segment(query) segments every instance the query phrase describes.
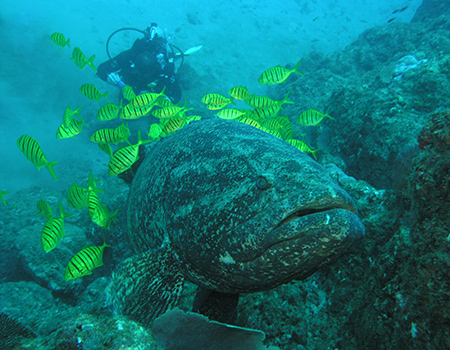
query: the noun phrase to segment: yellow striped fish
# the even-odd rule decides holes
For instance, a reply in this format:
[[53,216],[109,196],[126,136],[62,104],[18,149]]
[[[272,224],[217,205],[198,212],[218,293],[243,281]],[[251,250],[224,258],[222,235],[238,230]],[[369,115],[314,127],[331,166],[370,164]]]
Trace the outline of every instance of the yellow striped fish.
[[279,105],[277,105],[267,108],[257,108],[252,111],[250,115],[251,118],[255,120],[262,120],[274,117],[277,115],[281,108]]
[[7,207],[6,200],[5,202],[4,195],[9,194],[9,192],[7,191],[0,191],[0,199],[6,208]]
[[50,206],[46,201],[41,199],[38,203],[37,206],[37,208],[40,214],[44,216],[48,220],[52,218],[52,210]]
[[144,116],[148,115],[153,106],[153,105],[141,107],[133,107],[131,103],[128,103],[122,110],[122,112],[120,116],[121,119],[130,120],[138,119]]
[[278,106],[282,108],[282,105],[286,103],[291,104],[295,103],[293,102],[288,100],[289,92],[288,92],[286,96],[283,100],[274,100],[266,96],[259,96],[255,95],[249,98],[244,102],[251,107],[256,108],[270,108],[276,106]]
[[60,33],[56,32],[51,34],[50,39],[57,45],[63,47],[67,46],[66,45],[70,48],[69,41],[70,43],[70,39],[67,39],[67,41],[62,33]]
[[160,125],[155,123],[151,125],[148,133],[148,137],[150,137],[153,139],[158,139],[160,136],[162,132],[162,129]]
[[301,59],[293,69],[288,69],[279,65],[270,68],[264,71],[259,77],[258,82],[265,85],[271,85],[285,82],[289,76],[293,73],[304,75],[298,71],[299,65],[300,67]]
[[174,104],[168,98],[164,96],[161,96],[156,100],[155,105],[162,108],[167,107],[173,106]]
[[158,99],[160,96],[164,96],[165,87],[165,85],[163,89],[160,93],[156,93],[148,92],[138,95],[130,101],[130,105],[135,108],[138,107],[149,107],[154,104],[155,104]]
[[229,98],[221,94],[217,93],[210,93],[202,97],[201,101],[206,104],[209,105],[221,106],[222,105],[224,106],[230,103],[233,103],[234,98],[232,97]]
[[245,123],[254,127],[261,129],[261,126],[259,122],[251,118],[246,117],[242,117],[237,119],[240,122]]
[[304,141],[299,140],[295,139],[287,139],[286,141],[292,145],[297,148],[301,151],[308,154],[312,154],[317,161],[317,158],[315,154],[319,149],[312,150],[310,146]]
[[153,141],[149,139],[147,140],[142,140],[140,129],[138,135],[138,140],[137,144],[133,145],[126,146],[118,149],[112,156],[108,165],[108,172],[110,176],[117,175],[129,169],[138,159],[139,149],[139,145]]
[[103,94],[92,84],[83,84],[79,89],[81,94],[89,99],[94,100],[97,102],[103,97],[106,99],[109,94],[109,92],[107,92]]
[[224,108],[228,105],[227,104],[219,105],[211,104],[207,104],[206,107],[210,110],[219,110]]
[[233,97],[239,100],[243,100],[243,101],[247,99],[251,96],[246,86],[237,86],[232,88],[227,92]]
[[41,235],[41,241],[42,247],[45,253],[47,253],[55,248],[59,243],[61,239],[65,236],[64,227],[64,219],[72,215],[64,212],[63,208],[61,203],[59,203],[60,213],[60,217],[56,218],[49,218],[43,228]]
[[224,119],[234,119],[239,117],[245,114],[245,112],[241,110],[237,109],[233,109],[231,108],[229,109],[224,109],[218,112],[217,115],[219,118]]
[[297,123],[301,125],[308,126],[315,126],[319,124],[326,117],[335,120],[328,114],[328,110],[325,114],[321,112],[316,109],[310,109],[301,113],[297,118]]
[[91,219],[92,220],[93,215],[96,209],[100,204],[100,199],[97,193],[93,191],[88,193],[88,199],[87,204],[89,216]]
[[97,112],[96,118],[99,120],[104,121],[108,121],[113,119],[118,118],[121,111],[121,107],[122,101],[121,99],[120,107],[112,103],[108,103],[101,107]]
[[70,260],[67,266],[65,271],[64,278],[67,281],[73,280],[91,274],[94,269],[103,265],[103,256],[104,248],[109,247],[113,248],[105,243],[101,246],[89,246],[87,245]]
[[36,140],[30,136],[26,135],[22,135],[17,141],[17,144],[19,148],[28,160],[34,164],[40,172],[41,168],[45,166],[47,168],[54,179],[57,180],[57,177],[52,167],[59,162],[48,162],[44,153]]
[[108,128],[106,129],[102,129],[98,130],[91,135],[90,140],[91,141],[95,143],[101,143],[116,144],[116,145],[121,142],[125,142],[129,136],[129,132],[128,131],[128,135],[117,132],[116,129]]
[[129,101],[130,101],[137,96],[136,95],[132,87],[128,85],[125,85],[122,89],[122,93],[124,98]]
[[63,116],[63,122],[66,127],[70,126],[71,125],[73,120],[74,120],[73,116],[76,115],[78,116],[83,124],[87,126],[87,125],[82,118],[79,112],[82,106],[83,105],[79,105],[74,112],[70,106],[67,106]]
[[68,190],[67,197],[67,198],[69,205],[75,209],[80,209],[86,206],[87,206],[87,191],[84,187],[79,186],[75,183],[73,183]]
[[59,126],[56,133],[56,138],[59,139],[65,139],[69,138],[74,137],[80,133],[82,132],[82,126],[83,126],[82,122],[75,119],[74,118],[72,122],[69,126],[65,126],[65,124],[64,123]]
[[95,60],[95,55],[92,55],[88,60],[86,57],[79,47],[75,47],[73,50],[71,59],[76,65],[78,67],[82,69],[86,66],[86,64],[90,66],[94,71],[94,72],[98,72],[93,62],[94,58]]
[[111,222],[115,222],[113,223],[116,224],[115,218],[117,214],[118,210],[117,210],[112,214],[106,206],[102,204],[99,204],[95,209],[91,218],[91,221],[99,226],[103,228],[110,229]]
[[166,107],[159,109],[154,110],[151,114],[157,118],[165,119],[174,117],[178,115],[181,115],[186,112],[193,109],[194,108],[186,108],[186,106],[181,107],[181,106],[174,105],[172,106]]
[[184,118],[180,118],[176,117],[175,118],[171,118],[166,120],[164,124],[164,130],[167,135],[172,133],[183,127],[186,123],[186,121]]

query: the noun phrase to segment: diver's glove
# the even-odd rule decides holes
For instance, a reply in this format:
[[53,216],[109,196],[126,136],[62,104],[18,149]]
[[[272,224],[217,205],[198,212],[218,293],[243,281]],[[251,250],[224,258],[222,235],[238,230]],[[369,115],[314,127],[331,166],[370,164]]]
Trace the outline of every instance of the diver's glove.
[[121,82],[121,78],[118,73],[114,72],[112,73],[110,73],[107,77],[107,82],[113,85],[115,85],[119,87],[119,88],[123,88],[126,84],[122,81]]

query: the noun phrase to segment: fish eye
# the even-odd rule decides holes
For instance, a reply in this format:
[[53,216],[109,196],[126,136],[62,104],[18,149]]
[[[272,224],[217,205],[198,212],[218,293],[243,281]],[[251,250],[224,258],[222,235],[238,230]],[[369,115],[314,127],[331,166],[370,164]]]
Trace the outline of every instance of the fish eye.
[[272,186],[270,182],[269,182],[265,176],[259,176],[256,181],[256,186],[261,190],[265,190]]

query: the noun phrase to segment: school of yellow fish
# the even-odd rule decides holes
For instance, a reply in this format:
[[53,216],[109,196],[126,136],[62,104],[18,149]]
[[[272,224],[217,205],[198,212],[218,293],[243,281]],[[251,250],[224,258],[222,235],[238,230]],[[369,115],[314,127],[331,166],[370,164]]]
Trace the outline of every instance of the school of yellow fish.
[[[157,141],[174,132],[193,121],[202,119],[197,115],[186,115],[192,109],[180,104],[174,106],[164,93],[164,89],[159,93],[147,92],[137,95],[128,84],[121,90],[124,98],[118,105],[107,100],[109,92],[102,93],[92,84],[83,84],[80,88],[80,93],[88,99],[98,102],[103,98],[108,102],[97,110],[96,118],[101,121],[109,121],[114,119],[133,120],[152,115],[158,121],[151,124],[147,135],[149,139],[143,139],[139,129],[137,143],[131,144],[128,140],[130,131],[127,123],[123,123],[114,128],[107,128],[96,130],[89,139],[109,156],[108,171],[110,177],[129,170],[139,157],[139,146],[150,142]],[[313,150],[305,141],[294,138],[294,133],[289,118],[278,114],[285,104],[293,104],[288,98],[289,93],[281,100],[275,100],[265,96],[252,95],[245,86],[235,86],[228,91],[229,97],[216,93],[208,93],[201,99],[209,110],[217,110],[217,117],[225,119],[233,119],[250,125],[282,139],[304,152],[312,154],[316,158],[317,149]],[[97,187],[99,181],[89,172],[87,188],[73,183],[67,191],[67,201],[72,208],[78,210],[87,209],[91,222],[104,229],[109,229],[117,214],[117,210],[113,213],[102,203],[99,194],[105,191]],[[46,218],[41,235],[42,250],[46,253],[52,251],[65,235],[64,228],[64,219],[72,215],[64,212],[61,201],[59,205],[59,217],[53,217],[52,209],[46,201],[40,200],[37,205],[38,212]],[[94,269],[103,265],[103,252],[107,245],[104,238],[103,246],[86,246],[71,258],[65,269],[64,278],[68,281],[91,274]],[[58,162],[49,162],[37,141],[29,135],[23,135],[17,141],[17,145],[27,159],[39,169],[46,167],[53,178],[58,180],[53,168]],[[64,139],[74,137],[82,132],[83,125],[88,126],[80,114],[81,104],[74,110],[68,105],[64,112],[61,125],[57,128],[56,139]],[[285,82],[292,73],[304,75],[298,71],[301,59],[292,70],[278,65],[265,70],[258,79],[259,84],[272,85]],[[305,126],[317,126],[325,118],[333,119],[327,112],[323,113],[316,109],[310,109],[301,113],[296,120],[298,124]],[[74,47],[71,59],[82,70],[87,64],[96,72],[94,63],[95,55],[88,59],[79,47]],[[66,39],[62,33],[53,33],[50,38],[55,44],[64,47],[69,45],[70,39]],[[235,104],[235,100],[241,101],[251,108],[224,108],[231,104]],[[7,206],[4,196],[10,192],[0,190],[0,201]],[[111,144],[118,148],[114,152]]]

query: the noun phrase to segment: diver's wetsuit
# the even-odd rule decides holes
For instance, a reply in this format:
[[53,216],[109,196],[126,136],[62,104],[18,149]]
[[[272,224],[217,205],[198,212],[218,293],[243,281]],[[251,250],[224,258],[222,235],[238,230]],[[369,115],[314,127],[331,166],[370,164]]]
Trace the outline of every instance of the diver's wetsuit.
[[[159,36],[157,36],[151,40],[145,38],[136,40],[130,49],[99,65],[97,69],[97,74],[102,80],[107,81],[108,75],[113,72],[117,72],[121,76],[121,80],[126,84],[131,86],[136,94],[147,91],[160,93],[166,85],[165,94],[176,104],[181,98],[181,90],[179,85],[175,78],[175,67],[173,62],[169,62],[166,49],[167,43],[165,39]],[[139,63],[143,55],[146,59],[146,63],[143,68]]]

